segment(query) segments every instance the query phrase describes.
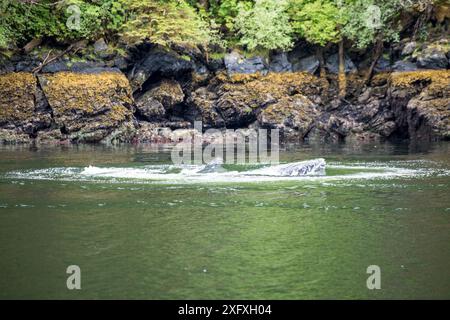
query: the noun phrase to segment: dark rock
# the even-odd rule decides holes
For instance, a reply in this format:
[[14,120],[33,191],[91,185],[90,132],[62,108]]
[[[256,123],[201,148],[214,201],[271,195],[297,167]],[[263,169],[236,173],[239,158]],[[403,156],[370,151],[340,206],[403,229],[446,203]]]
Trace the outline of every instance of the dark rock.
[[429,69],[446,69],[448,65],[448,59],[445,53],[441,51],[434,51],[430,52],[424,52],[420,54],[417,58],[417,64],[420,68]]
[[90,72],[87,70],[91,70],[94,69],[101,70],[98,68],[103,68],[106,66],[105,63],[101,62],[91,61],[87,61],[83,62],[76,62],[68,66],[70,71],[78,73],[79,72]]
[[184,93],[180,85],[177,81],[171,80],[163,80],[155,87],[145,94],[152,97],[157,100],[163,105],[166,110],[170,110],[171,109],[178,104],[182,103],[184,100]]
[[10,60],[5,56],[3,56],[0,52],[0,75],[9,73],[14,72],[14,66]]
[[236,74],[253,74],[259,72],[263,74],[267,73],[267,68],[262,57],[258,57],[258,56],[246,59],[242,55],[235,51],[234,51],[224,56],[226,57],[224,59],[226,69],[227,69],[229,75]]
[[390,61],[382,57],[377,61],[377,63],[374,69],[375,72],[390,72],[392,69],[390,62]]
[[30,60],[21,60],[16,64],[15,71],[18,72],[32,72],[32,70],[39,66],[40,63],[38,61]]
[[154,75],[156,75],[167,78],[179,78],[188,73],[194,70],[194,64],[178,55],[177,53],[157,47],[152,49],[151,49],[143,60],[135,66],[134,70],[130,73],[129,78],[134,91],[140,89],[147,80]]
[[103,52],[107,50],[108,50],[108,46],[103,38],[102,38],[98,40],[94,43],[94,51],[97,53]]
[[[326,66],[329,72],[334,74],[338,74],[339,70],[339,59],[338,54],[334,54],[330,56],[329,56],[327,60],[326,61]],[[357,69],[355,65],[350,58],[346,56],[345,59],[345,72],[348,73],[356,72],[358,70]]]
[[402,56],[408,56],[410,55],[416,50],[417,46],[417,42],[413,41],[406,43],[401,53]]
[[93,67],[95,68],[78,69],[78,71],[71,71],[75,73],[88,74],[96,74],[109,73],[113,73],[122,74],[120,70],[116,68],[104,67]]
[[409,61],[398,61],[394,63],[393,68],[392,66],[393,71],[414,71],[418,70],[418,69],[416,64]]
[[269,66],[269,70],[272,72],[279,72],[277,73],[286,72],[291,72],[292,70],[292,64],[289,62],[287,54],[283,52],[284,53],[279,53],[271,57],[270,63]]
[[144,118],[150,121],[159,120],[163,119],[165,117],[166,113],[172,111],[173,108],[184,101],[184,94],[182,89],[178,82],[171,80],[163,80],[155,87],[142,95],[137,101],[137,110]]
[[149,121],[156,121],[164,119],[166,114],[166,111],[163,105],[156,99],[149,95],[145,94],[136,101],[136,108],[139,114],[145,119]]
[[294,64],[293,68],[293,72],[304,71],[308,72],[312,74],[316,73],[316,72],[320,66],[320,62],[316,56],[312,54],[312,56],[307,57],[300,60],[299,61],[298,63]]
[[51,63],[43,67],[41,71],[43,73],[53,73],[65,71],[69,71],[69,69],[70,69],[66,63],[62,62],[53,62],[55,63]]
[[395,116],[398,129],[396,133],[402,137],[408,137],[413,140],[425,140],[427,141],[439,139],[450,140],[450,90],[448,84],[450,80],[450,72],[447,70],[424,70],[411,73],[399,73],[391,75],[390,104]]
[[121,70],[121,71],[125,71],[128,67],[128,62],[126,58],[122,57],[116,57],[114,60],[114,67],[115,67]]
[[211,92],[207,87],[202,87],[192,92],[187,102],[189,107],[186,111],[185,115],[189,120],[194,121],[202,121],[204,127],[209,128],[215,127],[216,128],[220,128],[225,126],[225,121],[215,108],[215,105],[218,98],[218,94],[212,90]]
[[210,59],[208,65],[208,69],[213,72],[216,72],[225,68],[225,66],[224,59]]
[[291,97],[286,97],[264,109],[258,116],[258,122],[262,128],[279,129],[281,135],[284,140],[289,141],[295,140],[300,141],[304,138],[311,128],[314,121],[318,114],[316,107],[309,99],[301,95],[296,95]]

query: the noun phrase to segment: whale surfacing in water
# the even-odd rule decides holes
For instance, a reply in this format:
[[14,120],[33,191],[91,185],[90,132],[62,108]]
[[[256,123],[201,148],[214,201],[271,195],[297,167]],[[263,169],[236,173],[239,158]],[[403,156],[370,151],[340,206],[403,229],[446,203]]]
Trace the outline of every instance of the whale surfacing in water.
[[294,177],[303,176],[318,176],[325,175],[325,168],[326,164],[325,159],[315,159],[313,160],[305,161],[274,166],[260,169],[249,172],[249,173],[254,174],[272,176]]
[[223,159],[219,158],[216,158],[210,162],[206,165],[200,170],[196,173],[216,173],[223,172],[226,170],[222,167],[223,163]]

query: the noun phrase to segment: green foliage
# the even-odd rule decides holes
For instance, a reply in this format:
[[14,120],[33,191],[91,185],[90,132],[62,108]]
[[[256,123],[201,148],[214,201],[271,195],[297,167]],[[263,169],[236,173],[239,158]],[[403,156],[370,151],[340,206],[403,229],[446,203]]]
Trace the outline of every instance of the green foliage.
[[355,42],[357,48],[365,48],[372,44],[379,35],[386,41],[398,41],[399,37],[400,27],[397,19],[399,12],[400,0],[353,0],[346,4],[345,8],[348,19],[343,31],[345,37]]
[[[125,11],[124,4],[127,0],[99,0],[95,1],[73,0],[60,1],[52,0],[42,0],[34,4],[25,3],[11,0],[2,0],[0,28],[0,46],[6,46],[7,43],[18,45],[35,38],[51,37],[64,42],[79,39],[87,39],[91,40],[117,31],[121,27],[125,20]],[[71,5],[76,5],[80,10],[80,27],[76,29],[69,29],[66,24],[72,13],[66,10]]]
[[[69,43],[81,39],[95,40],[102,37],[117,43],[120,37],[126,45],[132,45],[147,41],[167,46],[175,44],[202,45],[207,48],[211,45],[240,45],[251,51],[264,51],[276,49],[287,50],[293,45],[293,38],[304,39],[313,44],[323,46],[345,39],[358,48],[367,48],[378,40],[397,41],[402,27],[400,13],[425,15],[427,6],[445,4],[449,0],[419,0],[415,1],[395,0],[34,0],[33,3],[15,0],[0,0],[0,49],[23,45],[34,38],[50,38],[62,43]],[[74,15],[68,9],[73,4],[81,13],[78,28],[68,27],[67,23]],[[422,35],[427,36],[425,28]]]
[[125,6],[127,2],[126,0],[99,0],[91,2],[80,0],[66,0],[63,5],[58,7],[62,20],[67,21],[73,13],[67,11],[67,8],[72,5],[78,6],[80,10],[80,27],[76,29],[71,29],[69,34],[63,35],[67,38],[77,39],[78,38],[93,40],[105,35],[110,34],[119,30],[125,22]]
[[173,1],[165,1],[151,0],[147,1],[135,0],[127,0],[127,6],[131,13],[129,21],[125,25],[122,34],[124,40],[130,44],[137,44],[146,40],[163,45],[170,45],[176,43],[201,44],[206,45],[212,43],[218,43],[220,39],[218,32],[214,29],[214,25],[210,24],[191,6],[185,0]]
[[210,1],[210,11],[215,19],[227,29],[232,31],[234,28],[235,19],[239,13],[240,8],[242,7],[246,9],[250,9],[254,1],[234,0],[221,0],[223,1],[215,0]]
[[315,0],[316,1],[300,0],[292,0],[291,2],[289,11],[293,28],[298,36],[304,38],[309,42],[323,46],[330,42],[337,42],[340,38],[339,26],[345,24],[346,18],[342,11],[335,5],[335,1]]
[[255,6],[248,8],[243,4],[239,4],[239,13],[235,20],[235,27],[240,37],[240,44],[246,46],[247,49],[252,50],[257,48],[270,49],[281,49],[285,50],[290,48],[293,44],[291,35],[292,29],[289,23],[289,18],[287,12],[287,1],[283,0],[256,0]]

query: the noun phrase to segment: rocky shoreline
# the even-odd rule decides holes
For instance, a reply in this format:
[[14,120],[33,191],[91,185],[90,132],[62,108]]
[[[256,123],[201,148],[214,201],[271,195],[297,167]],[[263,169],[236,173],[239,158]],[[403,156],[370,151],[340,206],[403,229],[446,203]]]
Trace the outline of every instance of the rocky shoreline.
[[210,128],[223,129],[253,128],[280,129],[282,140],[286,142],[318,141],[325,142],[379,141],[393,139],[430,140],[450,140],[450,75],[447,43],[444,52],[434,44],[426,46],[418,52],[409,42],[397,49],[402,59],[392,63],[380,60],[377,65],[376,73],[367,86],[360,71],[364,62],[356,65],[349,56],[347,65],[348,91],[344,99],[338,98],[336,61],[331,54],[327,60],[328,77],[317,76],[318,63],[313,56],[302,57],[284,53],[273,55],[268,63],[263,57],[246,58],[234,51],[222,58],[208,59],[195,50],[178,52],[158,47],[144,47],[132,59],[124,60],[114,55],[104,55],[95,61],[75,62],[61,59],[33,73],[37,65],[38,58],[14,58],[0,61],[0,144],[116,143],[160,143],[175,142],[180,139],[180,132],[193,132],[193,121],[202,121],[205,130]]

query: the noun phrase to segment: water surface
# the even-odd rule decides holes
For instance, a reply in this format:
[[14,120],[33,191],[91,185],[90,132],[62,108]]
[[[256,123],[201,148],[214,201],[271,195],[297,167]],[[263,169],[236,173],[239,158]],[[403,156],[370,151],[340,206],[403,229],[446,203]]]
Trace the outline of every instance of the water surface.
[[[450,158],[450,143],[414,147],[405,145],[321,146],[291,146],[281,151],[281,162],[286,163],[322,158],[327,162],[326,174],[306,177],[276,177],[248,175],[254,167],[227,167],[227,173],[185,174],[170,165],[170,149],[162,146],[125,146],[121,147],[87,146],[34,148],[24,147],[0,147],[0,298],[58,298],[225,299],[313,299],[450,298]],[[66,287],[66,267],[79,264],[82,274],[82,291],[69,291]],[[368,290],[366,285],[368,265],[379,265],[382,273],[382,290]]]

